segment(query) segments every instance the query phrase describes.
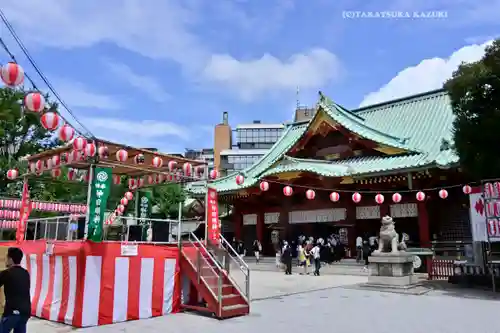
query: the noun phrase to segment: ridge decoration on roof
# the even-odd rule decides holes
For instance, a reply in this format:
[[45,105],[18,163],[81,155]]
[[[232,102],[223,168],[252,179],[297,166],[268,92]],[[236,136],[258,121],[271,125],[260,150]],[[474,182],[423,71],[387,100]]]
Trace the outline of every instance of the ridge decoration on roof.
[[[327,97],[320,91],[319,96],[318,109],[323,111],[334,121],[349,131],[358,135],[363,138],[376,142],[382,145],[400,149],[407,152],[416,152],[418,151],[408,145],[409,138],[403,138],[388,134],[387,133],[368,124],[363,117],[345,109]],[[318,111],[316,116],[321,113]]]
[[[405,152],[397,155],[377,156],[361,156],[332,161],[292,158],[287,155],[311,127],[315,118],[307,122],[300,122],[289,125],[282,136],[268,152],[252,166],[240,172],[219,179],[210,183],[220,192],[237,191],[255,186],[262,178],[287,172],[307,172],[329,177],[362,177],[392,173],[401,173],[426,168],[455,166],[458,162],[458,157],[450,145],[442,145],[443,140],[452,143],[452,132],[453,114],[448,96],[442,89],[349,111],[320,94],[318,105],[328,116],[345,128],[367,139],[400,149]],[[186,191],[199,195],[206,192],[206,182],[196,182],[188,185]],[[235,180],[238,174],[242,174],[245,178],[243,185],[237,185]]]

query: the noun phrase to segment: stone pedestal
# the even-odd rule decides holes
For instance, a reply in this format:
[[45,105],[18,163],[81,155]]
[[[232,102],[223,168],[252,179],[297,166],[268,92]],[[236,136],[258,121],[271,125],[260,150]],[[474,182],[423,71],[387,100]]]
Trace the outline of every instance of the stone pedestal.
[[368,258],[369,262],[369,272],[368,283],[369,285],[386,287],[401,288],[408,288],[414,286],[417,282],[413,267],[414,255],[404,252],[400,252],[398,253],[375,253]]

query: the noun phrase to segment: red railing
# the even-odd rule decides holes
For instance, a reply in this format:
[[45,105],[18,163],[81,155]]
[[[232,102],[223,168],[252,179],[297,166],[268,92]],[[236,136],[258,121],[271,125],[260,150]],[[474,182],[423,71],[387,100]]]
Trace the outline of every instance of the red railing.
[[453,276],[454,272],[454,260],[444,259],[433,259],[429,258],[428,277],[429,280],[448,280],[449,277]]

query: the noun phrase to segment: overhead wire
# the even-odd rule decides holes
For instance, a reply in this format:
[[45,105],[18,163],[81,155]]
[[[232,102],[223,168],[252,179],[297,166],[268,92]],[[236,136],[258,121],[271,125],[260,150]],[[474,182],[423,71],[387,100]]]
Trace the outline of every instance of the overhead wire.
[[[70,115],[85,133],[81,133],[89,139],[94,139],[95,137],[89,129],[79,121],[74,113],[61,97],[44,74],[16,32],[14,28],[8,20],[3,11],[0,8],[0,18],[19,47],[31,65],[35,70],[41,79],[59,103]],[[1,37],[0,38],[0,44],[14,62],[18,63],[15,57]],[[31,78],[25,73],[25,76],[32,85],[34,89],[39,91],[33,79]],[[67,119],[58,112],[60,116],[64,121],[77,130]]]

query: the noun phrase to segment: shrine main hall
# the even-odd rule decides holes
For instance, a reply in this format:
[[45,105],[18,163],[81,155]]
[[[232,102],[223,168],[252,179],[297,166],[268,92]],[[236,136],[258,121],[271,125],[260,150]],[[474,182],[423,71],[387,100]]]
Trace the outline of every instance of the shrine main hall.
[[[320,92],[314,117],[310,120],[289,124],[276,144],[255,164],[239,172],[211,181],[208,185],[217,189],[221,206],[227,207],[228,221],[222,221],[225,237],[243,240],[248,250],[255,239],[260,240],[266,254],[272,254],[271,231],[278,230],[282,239],[294,240],[300,235],[326,237],[333,233],[339,234],[353,254],[356,236],[368,237],[378,234],[381,216],[393,216],[398,232],[409,234],[411,246],[428,247],[432,240],[461,240],[470,238],[468,197],[464,192],[468,180],[459,168],[458,157],[452,148],[452,123],[454,118],[449,98],[445,90],[436,90],[354,110],[348,110],[331,100]],[[206,190],[204,181],[189,184],[187,189],[192,196],[202,198]]]

